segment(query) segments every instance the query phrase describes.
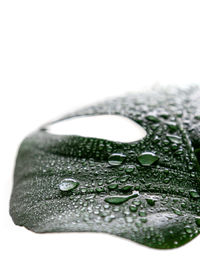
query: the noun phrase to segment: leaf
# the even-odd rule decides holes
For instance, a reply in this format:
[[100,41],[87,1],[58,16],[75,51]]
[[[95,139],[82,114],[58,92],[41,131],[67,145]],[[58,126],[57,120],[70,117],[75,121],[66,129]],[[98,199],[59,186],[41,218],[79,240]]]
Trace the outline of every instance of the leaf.
[[87,231],[108,233],[129,239],[153,248],[166,249],[178,247],[188,242],[198,235],[200,231],[200,130],[200,88],[194,87],[186,90],[176,89],[156,90],[114,99],[81,110],[63,117],[59,121],[78,116],[86,116],[108,114],[125,116],[139,124],[146,130],[147,134],[142,140],[129,143],[122,143],[96,138],[71,135],[55,135],[47,131],[50,124],[44,125],[41,129],[27,137],[22,143],[19,150],[16,163],[13,189],[10,204],[10,213],[15,224],[25,227],[35,232],[80,232]]

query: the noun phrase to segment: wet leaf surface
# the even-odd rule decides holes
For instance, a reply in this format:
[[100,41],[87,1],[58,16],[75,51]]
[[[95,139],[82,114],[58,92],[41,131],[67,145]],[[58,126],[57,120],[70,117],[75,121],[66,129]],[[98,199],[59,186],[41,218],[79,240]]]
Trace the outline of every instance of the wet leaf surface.
[[14,182],[10,205],[10,213],[15,224],[25,227],[35,232],[66,232],[75,231],[104,232],[123,237],[154,248],[166,249],[178,247],[188,242],[198,235],[200,231],[200,170],[199,166],[200,158],[200,107],[200,90],[194,87],[184,90],[178,89],[156,90],[114,99],[81,110],[75,113],[64,116],[61,120],[77,116],[109,114],[125,116],[141,125],[148,134],[141,140],[129,143],[121,143],[102,139],[68,135],[54,135],[48,132],[48,124],[26,138],[21,144],[16,162]]

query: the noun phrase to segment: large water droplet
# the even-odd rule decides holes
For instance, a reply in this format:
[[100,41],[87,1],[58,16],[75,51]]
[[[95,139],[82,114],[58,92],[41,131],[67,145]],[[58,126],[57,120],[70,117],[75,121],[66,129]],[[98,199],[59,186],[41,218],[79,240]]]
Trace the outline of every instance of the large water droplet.
[[136,197],[133,195],[131,195],[126,197],[120,196],[114,196],[105,198],[104,201],[110,204],[113,204],[118,205],[123,203],[129,200],[130,199]]
[[65,178],[67,179],[64,179],[60,182],[59,187],[60,190],[64,192],[70,191],[76,188],[79,184],[76,180],[69,178]]
[[113,166],[117,166],[122,164],[126,157],[124,154],[118,153],[114,153],[109,157],[108,162],[109,164]]
[[160,158],[153,153],[151,152],[144,152],[138,156],[138,161],[139,161],[141,165],[146,166],[150,166],[154,163]]
[[115,196],[117,197],[111,197],[105,198],[105,201],[108,203],[118,205],[123,203],[129,200],[129,197],[119,197]]

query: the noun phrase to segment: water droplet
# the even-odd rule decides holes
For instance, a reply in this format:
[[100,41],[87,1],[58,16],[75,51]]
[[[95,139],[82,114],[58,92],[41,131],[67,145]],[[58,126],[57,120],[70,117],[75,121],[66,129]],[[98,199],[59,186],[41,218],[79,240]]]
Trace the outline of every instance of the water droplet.
[[130,205],[129,208],[130,211],[132,212],[136,212],[138,209],[138,207],[134,205]]
[[147,203],[151,206],[154,206],[155,204],[155,200],[151,199],[146,199]]
[[109,215],[111,216],[106,216],[104,219],[105,222],[113,222],[111,221],[116,218],[115,217],[114,215]]
[[118,153],[114,153],[109,157],[108,162],[109,164],[113,166],[118,166],[122,164],[126,157],[124,154]]
[[158,161],[159,157],[154,154],[155,153],[149,152],[144,152],[138,156],[138,161],[139,161],[141,165],[146,166],[150,166],[157,161]]
[[132,203],[137,206],[140,206],[141,205],[141,201],[139,200],[134,200]]
[[120,191],[124,192],[125,193],[130,192],[133,188],[133,186],[131,185],[127,185],[123,186],[121,189],[120,187]]
[[193,233],[193,231],[191,227],[190,226],[186,226],[185,228],[185,232],[189,234]]
[[173,211],[176,215],[180,216],[184,215],[183,214],[180,210],[173,208],[172,209]]
[[174,131],[178,130],[178,125],[174,122],[167,122],[168,127],[171,133],[172,132],[176,132]]
[[146,223],[147,222],[147,218],[141,218],[140,220],[142,223]]
[[112,177],[105,182],[108,184],[110,184],[114,182],[117,178],[118,177]]
[[120,196],[114,196],[105,198],[104,201],[110,204],[113,204],[118,205],[123,203],[134,197],[134,195],[131,195],[126,197]]
[[200,218],[196,218],[196,224],[199,228],[200,226]]
[[126,182],[129,178],[129,176],[126,176],[119,178],[119,181],[123,183],[124,182]]
[[155,116],[156,115],[150,114],[146,116],[146,119],[153,122],[159,122],[159,119]]
[[133,222],[133,218],[129,216],[127,217],[126,218],[126,222],[128,223],[132,223]]
[[143,225],[139,222],[136,222],[135,224],[137,228],[139,228]]
[[191,197],[195,199],[200,198],[200,196],[198,192],[194,190],[192,190],[189,192]]
[[166,135],[169,140],[173,143],[177,144],[181,144],[182,142],[181,137],[174,135],[170,135],[168,134]]
[[196,115],[194,118],[197,120],[200,120],[200,115]]
[[135,170],[135,166],[131,165],[129,166],[125,169],[126,173],[130,173],[134,171]]
[[129,197],[122,197],[118,196],[120,197],[114,196],[116,197],[108,197],[104,199],[107,203],[112,204],[118,205],[123,203],[129,200]]
[[84,193],[88,192],[87,191],[87,189],[85,188],[81,188],[81,192]]
[[65,178],[67,179],[64,179],[60,182],[59,187],[60,190],[64,192],[67,192],[72,190],[76,188],[79,184],[76,180],[69,178]]
[[134,191],[132,194],[133,198],[135,198],[139,196],[139,192],[138,191]]
[[139,210],[139,216],[144,217],[148,216],[147,215],[147,213],[146,212],[141,210],[140,212]]
[[97,189],[96,187],[96,192],[99,193],[100,193],[104,192],[104,188],[100,187],[98,187]]
[[166,178],[162,181],[166,184],[168,184],[170,182],[170,178]]
[[109,190],[114,190],[118,188],[118,184],[110,184],[108,187]]

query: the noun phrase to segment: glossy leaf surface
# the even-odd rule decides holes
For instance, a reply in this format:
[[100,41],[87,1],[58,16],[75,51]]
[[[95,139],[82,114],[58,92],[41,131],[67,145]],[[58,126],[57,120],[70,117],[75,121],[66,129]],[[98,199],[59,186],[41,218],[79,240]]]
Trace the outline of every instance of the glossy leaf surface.
[[80,232],[84,231],[109,233],[132,240],[150,247],[165,249],[178,247],[188,242],[199,234],[200,230],[200,171],[199,167],[200,157],[200,107],[200,91],[197,87],[184,90],[176,89],[151,91],[141,94],[136,94],[110,100],[65,116],[60,120],[81,116],[87,116],[107,114],[124,116],[136,122],[146,130],[147,134],[142,140],[129,143],[122,143],[95,138],[71,135],[54,135],[48,132],[48,124],[26,138],[21,145],[16,162],[14,182],[10,205],[10,212],[15,224],[23,226],[35,232]]

